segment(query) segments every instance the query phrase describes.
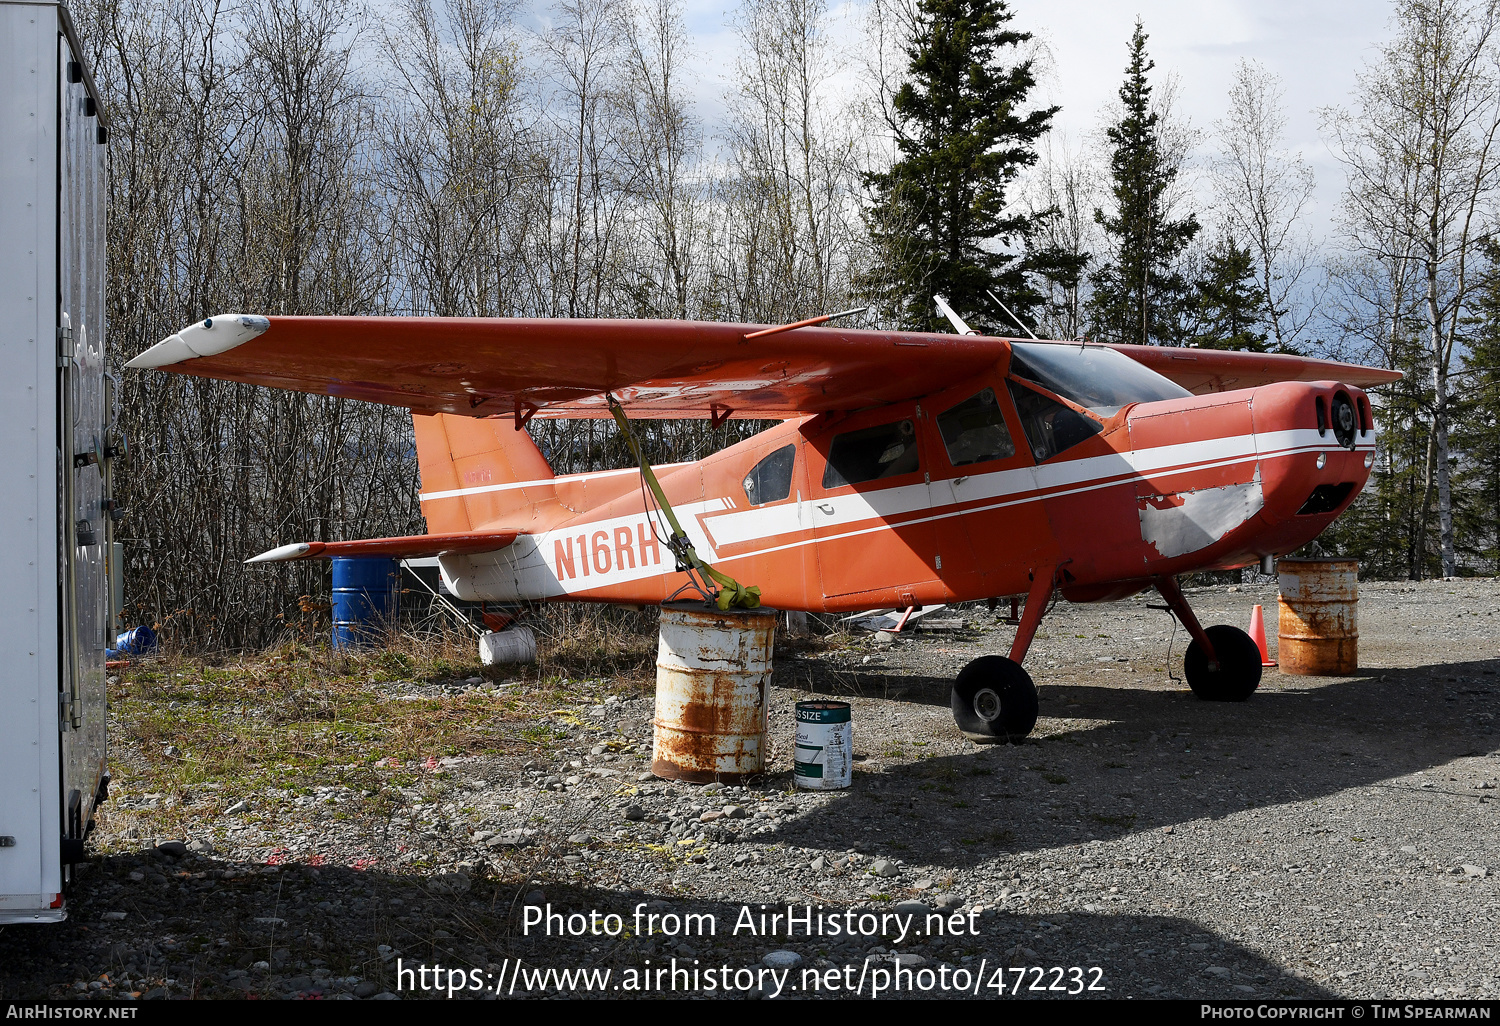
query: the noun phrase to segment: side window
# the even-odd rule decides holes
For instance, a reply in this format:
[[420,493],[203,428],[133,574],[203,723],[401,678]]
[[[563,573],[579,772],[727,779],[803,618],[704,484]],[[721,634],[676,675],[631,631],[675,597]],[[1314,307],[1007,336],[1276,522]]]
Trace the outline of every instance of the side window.
[[840,434],[833,438],[822,483],[825,489],[911,473],[919,470],[919,455],[914,425],[910,419],[897,422]]
[[1014,382],[1007,382],[1025,433],[1036,461],[1040,463],[1102,431],[1102,424],[1055,400]]
[[795,457],[795,445],[786,445],[760,460],[744,479],[743,486],[747,497],[753,506],[784,499],[790,495]]
[[993,389],[988,388],[938,416],[938,425],[951,465],[956,467],[1014,456],[1015,448]]

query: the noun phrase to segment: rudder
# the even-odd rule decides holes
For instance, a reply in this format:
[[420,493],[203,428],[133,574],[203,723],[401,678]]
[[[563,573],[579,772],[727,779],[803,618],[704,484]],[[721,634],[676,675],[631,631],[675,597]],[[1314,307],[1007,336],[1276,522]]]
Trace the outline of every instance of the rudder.
[[[475,418],[442,414],[412,413],[420,474],[421,508],[429,533],[464,532],[498,524],[510,527],[525,527],[536,514],[536,504],[554,502],[553,472],[526,430],[516,428],[510,417]],[[506,487],[522,482],[535,483],[529,487]]]

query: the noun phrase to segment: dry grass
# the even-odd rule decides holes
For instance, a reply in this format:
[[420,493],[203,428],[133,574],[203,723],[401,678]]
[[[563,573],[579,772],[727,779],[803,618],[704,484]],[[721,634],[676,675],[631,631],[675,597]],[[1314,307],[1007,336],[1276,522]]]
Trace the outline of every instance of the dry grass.
[[150,831],[173,835],[242,798],[273,787],[305,793],[315,786],[343,785],[361,796],[347,815],[379,814],[395,801],[391,789],[409,785],[429,760],[455,756],[542,757],[564,734],[561,728],[610,694],[629,696],[650,686],[655,647],[654,618],[593,613],[532,621],[538,635],[538,663],[519,667],[482,667],[473,636],[455,632],[391,636],[385,648],[349,653],[292,642],[261,654],[207,657],[175,655],[135,663],[118,672],[109,690],[111,762],[123,795],[160,795],[157,806],[130,819]]
[[537,672],[543,676],[554,675],[567,678],[609,676],[638,685],[647,685],[653,680],[657,641],[658,611],[578,604],[550,606],[539,616],[527,621],[538,636]]

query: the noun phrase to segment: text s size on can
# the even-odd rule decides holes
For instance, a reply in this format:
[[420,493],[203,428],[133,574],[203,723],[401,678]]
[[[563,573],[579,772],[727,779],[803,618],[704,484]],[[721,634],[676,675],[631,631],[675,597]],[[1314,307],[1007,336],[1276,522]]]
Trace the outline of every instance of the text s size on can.
[[853,756],[851,710],[849,703],[833,701],[809,701],[795,704],[796,732],[794,760],[794,773],[797,786],[812,789],[842,789],[850,786]]

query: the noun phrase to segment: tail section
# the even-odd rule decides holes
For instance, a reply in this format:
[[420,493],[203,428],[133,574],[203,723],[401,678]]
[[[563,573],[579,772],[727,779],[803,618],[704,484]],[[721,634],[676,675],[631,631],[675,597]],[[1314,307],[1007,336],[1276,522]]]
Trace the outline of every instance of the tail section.
[[524,528],[537,516],[537,504],[553,505],[555,501],[554,474],[528,433],[508,417],[480,418],[414,412],[413,419],[421,483],[421,505],[429,533],[469,532],[491,525]]

